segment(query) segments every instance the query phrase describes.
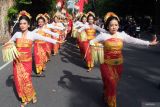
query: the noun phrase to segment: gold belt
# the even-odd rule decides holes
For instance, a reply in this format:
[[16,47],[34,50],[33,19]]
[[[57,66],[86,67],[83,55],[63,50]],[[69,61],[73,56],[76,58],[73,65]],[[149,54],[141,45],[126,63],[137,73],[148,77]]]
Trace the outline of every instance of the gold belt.
[[21,47],[32,47],[32,45],[30,44],[16,44],[16,47],[20,48]]
[[37,43],[45,43],[45,41],[39,40],[34,41]]
[[113,65],[119,65],[123,63],[123,58],[121,57],[122,58],[112,59],[105,59],[104,63],[106,64]]
[[94,36],[87,36],[87,39],[90,40],[94,39],[96,37]]

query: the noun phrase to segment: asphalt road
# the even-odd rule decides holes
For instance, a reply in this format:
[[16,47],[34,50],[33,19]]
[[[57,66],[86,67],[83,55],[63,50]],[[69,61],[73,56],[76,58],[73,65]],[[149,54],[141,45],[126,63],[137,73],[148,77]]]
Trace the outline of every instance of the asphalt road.
[[[26,107],[106,107],[102,98],[103,89],[102,91],[103,84],[102,83],[98,65],[94,68],[93,72],[88,73],[85,67],[85,63],[82,60],[78,50],[75,45],[73,40],[71,40],[66,42],[60,50],[59,55],[51,57],[51,61],[47,64],[47,68],[44,73],[46,77],[36,77],[33,71],[33,83],[37,93],[38,101],[36,104],[30,104]],[[142,107],[142,104],[148,102],[146,103],[152,102],[150,103],[160,102],[160,86],[159,88],[160,80],[160,46],[152,47],[130,46],[126,45],[123,52],[124,54],[124,68],[122,77],[119,83],[118,90],[117,107]],[[13,78],[12,73],[12,64],[10,64],[0,71],[0,107],[19,107],[20,103],[15,90],[12,78]],[[0,66],[4,64],[0,58]],[[160,106],[143,106],[146,107],[160,107]],[[0,56],[1,59],[1,53]]]

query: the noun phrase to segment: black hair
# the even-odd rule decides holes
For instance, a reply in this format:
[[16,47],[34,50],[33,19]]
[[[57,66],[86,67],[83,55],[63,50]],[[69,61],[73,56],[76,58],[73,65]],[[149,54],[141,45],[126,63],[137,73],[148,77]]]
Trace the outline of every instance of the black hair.
[[87,16],[87,23],[89,21],[89,17],[93,17],[94,22],[95,20],[95,19],[94,15],[90,14]]
[[84,15],[82,16],[80,21],[82,22],[83,18],[88,18]]
[[118,24],[120,24],[120,22],[118,18],[114,16],[112,16],[107,19],[107,20],[104,24],[105,29],[107,30],[111,21],[113,20],[117,20]]
[[30,21],[29,17],[25,16],[21,16],[19,19],[19,23],[21,20],[26,20],[30,26],[31,19]]

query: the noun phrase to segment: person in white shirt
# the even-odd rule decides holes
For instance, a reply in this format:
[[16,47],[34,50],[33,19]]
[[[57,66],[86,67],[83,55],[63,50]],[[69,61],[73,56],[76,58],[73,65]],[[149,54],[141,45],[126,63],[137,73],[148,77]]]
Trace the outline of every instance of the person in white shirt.
[[[52,29],[50,30],[55,33],[58,33],[59,34],[59,38],[52,38],[58,40],[62,40],[62,35],[63,37],[65,28],[63,24],[59,22],[59,17],[55,14],[54,18],[53,16],[54,21],[50,24],[47,26]],[[60,45],[61,44],[53,44],[52,47],[52,49],[54,53],[53,55],[57,55],[59,51]]]
[[13,69],[14,81],[18,95],[21,99],[22,102],[21,107],[23,107],[25,106],[32,101],[34,103],[36,103],[37,102],[36,93],[32,83],[31,75],[32,73],[32,46],[34,41],[37,40],[41,40],[49,42],[54,44],[57,43],[62,43],[62,42],[52,39],[43,36],[34,32],[29,31],[28,29],[30,26],[30,14],[25,11],[21,11],[19,15],[19,23],[20,31],[15,33],[11,39],[6,43],[3,45],[6,46],[12,42],[15,42],[16,47],[17,51],[18,49],[19,55],[13,62]]
[[118,31],[119,27],[119,23],[120,21],[117,15],[111,12],[109,12],[105,17],[105,27],[107,31],[108,29],[108,33],[103,33],[99,34],[96,38],[90,41],[90,45],[95,46],[95,43],[100,42],[103,44],[104,52],[104,56],[101,58],[104,58],[104,61],[100,66],[101,73],[104,86],[104,97],[105,101],[108,105],[108,107],[117,107],[116,103],[117,89],[117,85],[121,77],[122,72],[123,68],[123,57],[122,53],[123,45],[124,42],[136,45],[150,46],[155,45],[158,43],[156,39],[155,40],[150,42],[132,37],[124,32],[120,32]]
[[106,30],[101,28],[98,26],[94,24],[95,17],[94,14],[88,14],[87,19],[88,24],[86,24],[79,29],[78,30],[79,34],[80,32],[80,36],[79,38],[82,42],[82,51],[83,51],[82,53],[86,62],[87,68],[88,66],[88,71],[91,71],[94,66],[94,62],[92,58],[91,51],[89,44],[89,41],[95,38],[96,37],[96,33],[97,31],[100,32],[107,32]]
[[[49,46],[48,46],[47,42],[40,40],[36,40],[34,43],[34,60],[36,69],[36,73],[39,75],[43,74],[42,73],[42,71],[44,71],[46,67],[46,64],[49,59],[49,55],[48,54],[49,50]],[[59,34],[57,33],[52,32],[48,29],[47,28],[45,24],[46,20],[45,16],[43,14],[39,14],[36,18],[38,26],[38,28],[36,28],[33,32],[37,33],[45,37],[50,37],[47,35],[50,35],[57,38],[58,36],[59,38]]]

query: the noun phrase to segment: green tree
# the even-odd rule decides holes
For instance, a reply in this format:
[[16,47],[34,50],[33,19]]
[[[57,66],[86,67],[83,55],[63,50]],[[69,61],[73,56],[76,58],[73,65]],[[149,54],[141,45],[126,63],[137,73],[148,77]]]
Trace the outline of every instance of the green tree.
[[124,0],[89,0],[89,2],[86,6],[85,4],[85,12],[92,11],[94,11],[95,12],[97,16],[103,17],[104,16],[106,12],[111,11],[116,12],[116,13],[120,11],[120,8],[119,8],[121,5],[123,1]]
[[30,13],[33,17],[34,18],[35,18],[37,14],[42,13],[46,13],[46,12],[50,13],[50,12],[55,10],[56,8],[55,9],[56,0],[15,0],[15,5],[12,7],[8,9],[8,14],[6,19],[8,20],[6,21],[9,21],[13,19],[19,11],[24,10],[25,10]]

